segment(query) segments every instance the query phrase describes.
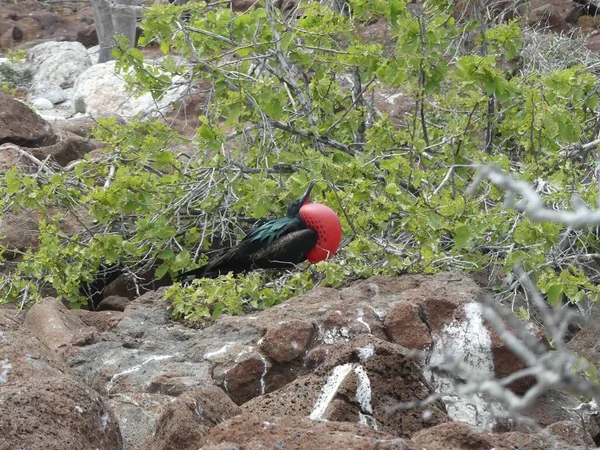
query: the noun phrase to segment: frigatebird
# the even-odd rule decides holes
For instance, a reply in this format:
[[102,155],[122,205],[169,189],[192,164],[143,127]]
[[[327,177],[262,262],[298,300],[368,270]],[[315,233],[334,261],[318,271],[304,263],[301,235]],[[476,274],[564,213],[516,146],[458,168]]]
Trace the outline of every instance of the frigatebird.
[[197,278],[212,278],[232,272],[237,274],[256,269],[285,269],[308,260],[313,263],[325,260],[334,255],[338,249],[342,238],[341,224],[338,215],[330,208],[320,203],[309,203],[311,191],[316,181],[312,180],[303,196],[289,204],[286,217],[270,220],[250,230],[237,246],[226,248],[211,258],[206,265],[179,275],[177,279],[185,285]]

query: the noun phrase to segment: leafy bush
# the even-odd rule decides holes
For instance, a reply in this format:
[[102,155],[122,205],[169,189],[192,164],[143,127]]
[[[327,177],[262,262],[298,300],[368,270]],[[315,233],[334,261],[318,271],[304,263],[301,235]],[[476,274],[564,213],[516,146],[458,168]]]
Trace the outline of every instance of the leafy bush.
[[[104,156],[29,176],[9,170],[1,187],[4,212],[29,206],[43,215],[39,250],[27,252],[15,270],[0,280],[4,302],[39,298],[41,282],[50,283],[60,297],[81,305],[80,283],[92,282],[101,265],[119,265],[132,279],[154,267],[157,278],[202,264],[206,252],[217,246],[234,243],[256,219],[281,215],[290,200],[300,195],[310,179],[320,179],[312,198],[337,210],[343,220],[345,240],[339,254],[331,261],[283,274],[261,273],[196,282],[192,287],[173,286],[168,293],[175,315],[193,320],[267,307],[319,284],[337,286],[354,277],[411,272],[429,273],[454,268],[475,272],[494,264],[509,274],[513,263],[520,261],[551,300],[597,298],[598,288],[588,280],[598,272],[590,261],[599,243],[595,229],[573,230],[554,224],[533,222],[517,212],[503,208],[503,192],[491,185],[472,197],[465,193],[480,163],[494,163],[536,185],[548,203],[564,207],[576,191],[589,204],[597,204],[594,153],[570,145],[593,140],[597,134],[597,78],[583,66],[566,62],[562,69],[539,71],[533,64],[521,71],[522,32],[517,22],[479,24],[473,19],[456,21],[447,2],[426,2],[424,12],[413,14],[402,0],[368,2],[352,0],[350,17],[337,14],[321,3],[302,3],[302,14],[285,17],[269,3],[241,14],[196,3],[185,5],[190,20],[181,22],[182,7],[155,4],[144,18],[141,45],[157,42],[167,57],[150,65],[139,49],[117,49],[118,65],[137,92],[149,91],[157,97],[175,81],[193,86],[202,81],[211,83],[210,105],[199,119],[194,155],[178,155],[173,150],[184,139],[158,120],[120,125],[114,120],[104,120],[95,135],[107,143]],[[373,104],[379,92],[410,97],[416,104],[400,128]],[[83,209],[95,220],[93,226],[77,236],[65,236],[50,208],[58,206],[66,210]],[[389,38],[366,43],[358,31],[375,22],[387,28]]]

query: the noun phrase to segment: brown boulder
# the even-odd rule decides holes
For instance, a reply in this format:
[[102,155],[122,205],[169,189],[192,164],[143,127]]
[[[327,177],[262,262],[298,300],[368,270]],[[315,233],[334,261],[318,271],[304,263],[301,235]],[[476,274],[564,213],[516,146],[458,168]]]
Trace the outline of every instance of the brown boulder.
[[168,284],[168,278],[164,278],[160,280],[156,280],[154,276],[154,271],[152,270],[147,272],[138,274],[137,280],[132,280],[128,278],[122,273],[114,273],[107,282],[107,283],[102,292],[103,297],[106,298],[112,296],[124,297],[130,300],[132,300],[149,291],[157,290],[160,287]]
[[49,347],[45,346],[38,338],[26,331],[22,330],[23,314],[16,316],[15,311],[7,310],[0,310],[0,347],[0,359],[2,366],[0,379],[2,380],[0,384],[3,388],[9,385],[16,385],[27,380],[44,377],[59,377],[68,372],[68,368]]
[[215,386],[206,386],[185,392],[165,407],[150,438],[143,445],[141,450],[163,450],[179,448],[193,448],[199,444],[201,438],[208,434],[209,430],[220,423],[241,413],[241,411],[222,390]]
[[67,314],[75,316],[79,319],[88,327],[93,327],[100,333],[111,331],[116,327],[123,316],[123,313],[119,311],[113,311],[109,310],[105,311],[92,312],[87,310],[79,309],[69,310]]
[[200,124],[198,118],[210,106],[212,99],[212,94],[214,87],[212,83],[207,81],[203,81],[198,83],[190,88],[190,93],[183,98],[179,106],[165,113],[164,118],[165,122],[176,131],[186,137],[191,138],[195,135],[197,129]]
[[0,405],[0,448],[7,449],[26,448],[30,450],[61,450],[67,448],[78,448],[111,449],[121,448],[122,442],[118,426],[113,415],[99,395],[73,376],[68,368],[47,345],[22,327],[20,319],[15,317],[15,311],[0,310],[0,386]]
[[0,35],[2,35],[13,28],[14,26],[14,21],[10,20],[0,20]]
[[[541,396],[528,408],[522,411],[523,415],[532,419],[541,427],[546,427],[553,424],[566,421],[570,421],[578,417],[571,411],[578,408],[581,403],[581,399],[564,391],[556,390],[550,390]],[[587,430],[594,436],[600,434],[600,429],[599,425],[594,417],[584,417],[583,420],[578,420],[578,423],[584,423]],[[513,424],[509,427],[505,428],[495,428],[496,431],[518,431],[531,432],[535,431],[533,428],[524,424]]]
[[9,48],[14,44],[13,35],[13,33],[14,25],[0,35],[0,49],[4,49]]
[[[39,228],[40,213],[27,208],[19,210],[19,212],[7,212],[0,221],[0,234],[5,235],[0,241],[0,245],[6,246],[7,250],[3,256],[8,259],[15,258],[19,253],[30,249],[34,250],[38,248]],[[60,229],[68,236],[72,236],[85,233],[93,226],[92,220],[86,211],[60,211],[56,209],[50,209],[51,218],[57,218],[59,223]]]
[[594,306],[591,317],[587,318],[591,321],[590,325],[584,326],[571,340],[568,344],[569,348],[580,357],[584,358],[590,363],[596,367],[600,367],[600,333],[596,328],[600,314]]
[[[435,282],[419,284],[412,287],[408,286],[395,297],[397,301],[403,301],[416,306],[416,316],[409,311],[407,306],[394,306],[386,318],[386,331],[389,337],[396,342],[402,341],[410,348],[422,349],[429,343],[443,346],[452,345],[452,339],[457,339],[462,342],[456,342],[455,349],[462,348],[472,352],[480,352],[476,342],[469,342],[475,346],[469,350],[463,337],[474,332],[475,321],[473,315],[481,315],[479,307],[471,307],[473,301],[481,297],[483,292],[470,277],[466,279],[457,273],[447,273],[437,277]],[[525,364],[498,336],[494,329],[484,320],[479,334],[489,335],[492,364],[496,377],[501,378],[525,368]],[[522,378],[509,386],[516,392],[524,392],[535,380],[531,378]],[[543,333],[530,323],[525,325],[541,345],[547,344]],[[405,308],[402,310],[394,312],[394,308]],[[402,326],[402,320],[407,320],[406,326]],[[409,345],[412,339],[416,347]],[[454,283],[450,282],[454,276]],[[438,337],[433,340],[433,335]]]
[[418,307],[408,302],[399,302],[394,304],[384,322],[386,333],[390,341],[411,349],[425,350],[431,346],[432,339],[426,324],[421,320],[418,314]]
[[[479,11],[485,11],[486,19],[491,23],[501,23],[523,15],[523,10],[527,3],[525,0],[480,0],[477,4],[467,0],[460,0],[455,3],[455,7],[453,11],[453,16],[457,19],[463,20],[467,17],[476,20],[479,16]],[[409,4],[409,8],[416,4]]]
[[41,27],[38,21],[31,17],[23,17],[16,22],[15,27],[20,29],[20,36],[16,37],[13,31],[13,38],[15,42],[21,42],[34,39],[36,38],[38,34]]
[[482,429],[459,422],[451,422],[423,430],[413,436],[412,441],[415,447],[419,449],[436,450],[475,450],[490,449],[505,450],[517,448],[521,450],[545,450],[552,448],[547,441],[538,435],[517,432],[501,433],[489,433]]
[[4,255],[5,258],[10,259],[16,256],[19,252],[23,252],[29,249],[37,249],[39,232],[39,214],[27,210],[23,210],[17,213],[6,213],[0,221],[0,234],[4,236],[0,238],[0,245],[5,246],[7,249]]
[[16,385],[4,385],[0,393],[0,400],[3,406],[0,412],[0,448],[26,448],[30,450],[61,450],[68,448],[111,450],[122,448],[122,441],[118,426],[113,415],[97,392],[90,389],[74,377],[63,376],[32,379],[23,379]]
[[76,41],[80,42],[87,48],[89,48],[99,44],[99,42],[95,25],[86,25],[81,27],[77,32]]
[[94,22],[90,2],[84,0],[60,1],[45,3],[34,0],[19,0],[18,2],[6,1],[0,1],[0,19],[4,19],[11,23],[11,27],[19,28],[22,38],[15,39],[0,27],[0,36],[7,34],[0,41],[4,48],[22,49],[29,48],[36,43],[45,42],[49,40],[56,41],[74,41],[81,32]]
[[[494,373],[496,378],[501,379],[525,368],[526,366],[523,360],[514,353],[505,342],[501,340],[496,331],[490,325],[488,327],[490,331],[491,347],[494,364]],[[522,377],[510,384],[509,387],[514,393],[524,393],[537,382],[536,378],[532,376],[530,377]],[[528,330],[529,332],[541,346],[544,346],[549,349],[549,344],[542,331],[532,323],[528,323]],[[512,331],[513,327],[507,327]]]
[[137,296],[137,292],[134,285],[128,281],[124,274],[120,274],[104,288],[103,294],[105,298],[112,296],[116,296],[128,298],[129,300],[133,300]]
[[581,424],[569,420],[554,423],[548,426],[546,429],[550,435],[556,438],[557,447],[562,450],[589,449],[595,448],[597,447],[594,441],[590,435],[589,430],[581,426]]
[[52,297],[48,297],[34,305],[27,313],[24,324],[24,328],[35,336],[49,348],[54,351],[69,344],[74,336],[75,332],[85,327],[84,323],[74,316],[68,315],[66,307],[59,301]]
[[59,129],[65,132],[71,133],[79,136],[85,138],[89,136],[92,129],[97,126],[97,122],[93,118],[86,116],[81,117],[74,117],[67,120],[57,121],[52,124],[55,129]]
[[0,92],[0,145],[6,143],[11,143],[25,147],[38,147],[52,145],[56,143],[57,139],[50,125],[24,104],[16,100],[7,94]]
[[587,38],[586,46],[589,51],[596,53],[600,52],[600,34],[593,34]]
[[282,364],[287,363],[293,360],[302,359],[307,352],[311,343],[315,330],[312,324],[300,320],[295,319],[278,324],[278,326],[269,329],[264,337],[259,342],[259,348],[269,357],[278,364]]
[[260,6],[258,1],[254,0],[231,0],[230,5],[233,11],[237,11],[241,12],[249,10],[251,8]]
[[239,353],[234,362],[233,367],[226,372],[223,382],[223,385],[234,402],[239,405],[255,397],[262,395],[266,392],[266,382],[265,377],[272,367],[272,365],[259,351],[247,351]]
[[28,17],[24,17],[16,21],[5,21],[0,28],[0,32],[1,36],[0,41],[0,48],[10,48],[17,44],[31,40],[36,38],[40,30],[40,26],[38,22],[32,18]]
[[41,30],[55,30],[59,26],[61,18],[56,14],[52,12],[46,11],[34,11],[36,12],[29,13],[28,17],[34,20],[38,23]]
[[375,107],[382,113],[386,113],[390,122],[395,126],[399,128],[407,126],[407,120],[411,115],[415,113],[416,103],[415,97],[413,95],[395,90],[390,91],[389,89],[381,88],[376,88],[374,95]]
[[112,295],[105,298],[100,302],[96,308],[96,311],[103,311],[107,310],[118,311],[124,311],[131,301],[129,298],[116,295]]
[[362,425],[325,421],[314,421],[304,417],[258,417],[252,414],[245,414],[233,418],[213,428],[208,435],[198,446],[205,450],[220,450],[241,448],[248,449],[275,449],[280,448],[300,450],[333,449],[348,449],[373,450],[377,449],[402,450],[413,450],[413,446],[405,440],[382,432],[378,432],[368,427]]
[[375,21],[370,21],[366,23],[361,23],[357,24],[357,34],[364,40],[370,42],[380,42],[384,44],[389,44],[393,42],[393,32],[390,23],[384,19],[380,19]]
[[[263,340],[244,346],[228,346],[219,357],[212,358],[214,379],[239,405],[255,396],[271,392],[308,373],[323,363],[330,347],[347,342],[358,336],[368,335],[406,345],[410,348],[422,349],[427,346],[443,348],[449,334],[454,333],[454,339],[461,339],[474,329],[464,309],[468,304],[478,309],[475,301],[484,292],[474,281],[462,273],[448,272],[433,276],[407,275],[400,277],[373,277],[343,289],[319,288],[255,315],[237,319],[259,331]],[[470,358],[489,360],[489,368],[504,374],[525,366],[513,355],[503,342],[493,341],[489,346],[479,346],[472,340],[473,348],[468,348]],[[309,327],[314,326],[316,331],[307,346],[291,340],[292,332],[283,323],[293,323],[304,330],[304,339],[308,342]],[[490,343],[490,330],[482,320],[477,321],[479,336]],[[493,360],[494,355],[510,355],[505,359]]]
[[335,421],[367,424],[378,430],[398,436],[408,437],[423,428],[448,421],[444,406],[438,401],[428,406],[426,415],[423,408],[407,411],[395,410],[395,406],[403,402],[422,401],[432,393],[422,376],[420,368],[407,356],[408,352],[405,348],[363,334],[344,344],[330,347],[325,362],[311,374],[301,377],[277,391],[253,399],[242,406],[247,413],[277,416],[308,416],[313,419],[323,419]]
[[76,13],[74,18],[77,22],[90,25],[94,23],[92,5],[86,3],[82,4]]
[[65,166],[70,162],[75,160],[82,159],[84,155],[95,149],[95,147],[92,142],[77,135],[69,132],[62,131],[57,134],[59,141],[55,144],[49,146],[39,147],[31,150],[31,154],[40,160],[50,157],[60,165]]
[[583,13],[584,6],[572,0],[531,0],[530,4],[529,23],[532,26],[536,26],[548,27],[558,33],[569,31],[578,20]]

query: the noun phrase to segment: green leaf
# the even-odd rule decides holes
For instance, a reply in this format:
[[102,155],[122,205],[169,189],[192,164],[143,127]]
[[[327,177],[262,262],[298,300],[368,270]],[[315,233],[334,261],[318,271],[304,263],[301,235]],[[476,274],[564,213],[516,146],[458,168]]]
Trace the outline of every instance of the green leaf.
[[396,183],[388,183],[385,188],[385,190],[388,194],[393,195],[398,195],[401,191],[399,187]]
[[175,253],[170,249],[165,249],[158,253],[157,257],[165,261],[169,261],[175,257]]
[[160,49],[162,53],[166,54],[168,53],[170,49],[170,45],[169,41],[165,40],[160,42]]
[[199,126],[198,131],[199,135],[205,139],[210,140],[214,139],[216,136],[214,132],[211,128],[211,127],[207,125],[204,125],[200,127]]
[[163,263],[157,267],[154,273],[154,276],[158,279],[164,277],[169,270],[169,264],[165,263]]
[[548,287],[546,291],[548,298],[548,303],[553,306],[558,304],[562,301],[562,297],[564,292],[564,288],[563,284],[553,284]]
[[469,227],[465,225],[460,225],[460,226],[456,228],[455,242],[455,246],[457,247],[461,247],[465,246],[465,245],[471,236],[471,233]]
[[235,104],[231,106],[227,119],[225,122],[226,125],[230,126],[238,121],[239,118],[243,110],[242,106],[239,104]]

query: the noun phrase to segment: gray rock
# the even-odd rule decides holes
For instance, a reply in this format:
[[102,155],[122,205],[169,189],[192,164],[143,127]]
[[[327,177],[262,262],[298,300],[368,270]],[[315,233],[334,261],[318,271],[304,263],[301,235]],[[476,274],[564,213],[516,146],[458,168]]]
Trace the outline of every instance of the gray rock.
[[28,50],[28,59],[33,75],[33,81],[30,93],[34,96],[47,98],[55,104],[60,103],[67,99],[67,94],[64,89],[72,88],[78,76],[92,65],[85,46],[78,42],[46,42]]
[[117,421],[122,424],[123,450],[136,449],[151,436],[158,420],[165,409],[177,399],[169,395],[140,393],[133,392],[128,394],[120,394],[110,398],[107,402],[108,406],[114,411]]
[[52,103],[50,104],[58,104],[64,102],[67,98],[67,94],[60,86],[55,83],[49,81],[41,80],[33,84],[29,92],[30,98],[40,97],[46,99]]
[[[434,349],[440,339],[446,339],[455,351],[481,351],[472,358],[493,358],[492,341],[472,307],[481,290],[466,274],[451,272],[429,276],[373,277],[341,289],[319,288],[264,311],[241,317],[222,317],[213,325],[203,329],[191,329],[171,320],[163,287],[130,301],[123,312],[74,310],[66,311],[49,299],[31,311],[26,325],[0,323],[0,383],[13,382],[16,378],[37,380],[41,374],[57,378],[73,373],[80,376],[73,393],[65,393],[62,381],[53,393],[69,402],[83,396],[82,384],[92,388],[113,409],[127,449],[139,449],[146,437],[146,450],[174,448],[228,448],[240,442],[271,448],[280,441],[293,448],[346,448],[353,436],[368,437],[361,448],[447,448],[457,432],[478,448],[493,443],[523,443],[527,435],[507,432],[503,437],[480,428],[442,427],[448,416],[440,402],[429,405],[429,411],[391,411],[400,401],[421,400],[431,393],[431,386],[401,343],[421,347],[430,340]],[[552,424],[567,417],[546,406],[543,424]],[[422,332],[430,335],[427,340],[415,339],[419,319],[427,325]],[[35,356],[15,364],[24,346]],[[467,347],[458,341],[484,340],[489,344]],[[413,325],[403,336],[402,319],[407,317]],[[538,449],[548,448],[546,441],[533,438]],[[8,403],[12,411],[21,409],[12,396]],[[565,436],[572,432],[568,426],[554,427]],[[298,444],[297,438],[309,434],[313,437]],[[426,433],[422,430],[434,426],[439,432]],[[557,401],[574,406],[576,399],[565,403],[562,395]],[[220,423],[241,409],[246,412]],[[104,411],[103,407],[90,406],[90,411]],[[87,442],[77,448],[97,448]],[[581,442],[589,442],[588,436],[581,435]]]
[[70,359],[70,363],[75,371],[94,388],[105,395],[112,396],[134,392],[157,393],[176,396],[191,388],[212,383],[210,372],[210,363],[202,358],[195,358],[189,354],[191,349],[198,345],[198,337],[196,332],[181,326],[171,324],[166,309],[152,308],[141,303],[150,296],[157,297],[156,292],[150,292],[128,307],[125,315],[110,333],[106,333],[99,341],[90,345],[79,347]]
[[41,98],[36,98],[32,100],[32,104],[36,109],[41,110],[48,110],[53,109],[54,105],[53,106],[53,102],[46,98],[43,98],[39,97]]
[[94,65],[79,76],[74,86],[73,103],[76,112],[88,114],[95,117],[102,117],[118,115],[124,118],[130,119],[139,115],[143,117],[153,117],[161,113],[169,112],[172,108],[172,104],[182,98],[186,90],[186,86],[180,86],[167,90],[163,96],[155,100],[148,92],[137,97],[126,91],[126,84],[121,75],[115,74],[115,61],[108,62]]
[[92,65],[98,64],[99,55],[100,51],[100,45],[96,45],[87,49],[88,55],[89,56],[92,63]]

